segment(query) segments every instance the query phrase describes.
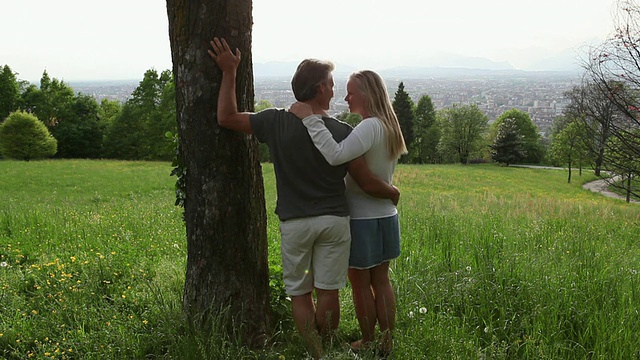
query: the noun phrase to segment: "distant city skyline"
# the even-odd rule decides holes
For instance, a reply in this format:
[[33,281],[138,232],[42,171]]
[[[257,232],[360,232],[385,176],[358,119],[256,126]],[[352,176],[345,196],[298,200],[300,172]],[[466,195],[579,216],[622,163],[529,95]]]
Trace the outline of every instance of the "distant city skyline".
[[[488,118],[491,123],[505,111],[515,108],[527,113],[544,138],[548,136],[554,119],[562,114],[569,101],[563,94],[581,81],[577,74],[556,72],[480,71],[463,71],[458,70],[434,76],[422,76],[414,77],[406,74],[400,77],[392,73],[383,73],[389,93],[393,97],[400,81],[404,82],[404,89],[416,104],[423,95],[429,95],[436,110],[450,107],[454,104],[463,105],[476,105]],[[123,102],[128,100],[139,82],[134,80],[122,81],[92,81],[72,82],[68,83],[76,92],[95,97],[99,101],[106,99]],[[289,84],[289,76],[257,76],[254,85],[255,101],[267,100],[275,107],[288,108],[295,100]],[[330,104],[328,114],[335,116],[348,110],[348,104],[344,101],[346,80],[340,73],[336,77],[335,95]]]
[[[524,0],[517,2],[505,0],[464,0],[440,2],[436,5],[419,0],[352,0],[348,1],[324,0],[313,5],[295,0],[254,0],[253,5],[254,22],[252,52],[254,64],[276,61],[297,62],[306,57],[322,58],[356,68],[384,69],[401,66],[450,66],[471,67],[475,64],[525,70],[566,70],[577,67],[580,56],[584,56],[589,46],[598,45],[613,32],[612,13],[616,0]],[[172,68],[168,32],[166,2],[158,0],[112,1],[99,7],[90,2],[75,0],[52,1],[30,0],[3,3],[3,20],[0,24],[0,65],[9,65],[21,80],[38,81],[45,70],[53,77],[67,81],[125,79],[141,79],[145,71],[151,68],[161,71]]]

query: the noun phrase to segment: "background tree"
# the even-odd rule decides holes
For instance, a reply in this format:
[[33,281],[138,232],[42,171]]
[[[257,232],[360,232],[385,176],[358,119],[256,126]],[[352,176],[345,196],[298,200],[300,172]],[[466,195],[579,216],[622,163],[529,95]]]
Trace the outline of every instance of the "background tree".
[[32,110],[34,115],[39,119],[50,129],[58,124],[62,120],[70,115],[70,109],[75,97],[73,89],[62,81],[55,78],[51,79],[45,70],[41,78],[39,92],[32,94],[32,99],[35,103],[29,104],[29,108]]
[[0,72],[0,123],[12,112],[18,109],[20,97],[19,86],[16,75],[8,65],[4,65]]
[[541,142],[541,137],[537,128],[527,113],[514,108],[515,109],[508,110],[501,114],[491,125],[488,135],[489,144],[494,144],[498,131],[498,129],[503,121],[508,118],[514,119],[518,131],[523,137],[523,144],[526,157],[520,161],[531,164],[538,164],[543,160],[544,152]]
[[547,159],[552,166],[559,167],[566,166],[567,163],[564,156],[558,156],[561,155],[556,148],[560,145],[553,144],[559,141],[558,136],[571,122],[576,121],[575,118],[567,114],[562,115],[554,118],[550,131],[549,138],[549,142],[547,154]]
[[504,163],[507,167],[508,165],[520,162],[526,158],[526,153],[524,136],[521,134],[514,118],[505,118],[498,127],[496,137],[491,147],[491,158],[498,163]]
[[66,158],[99,158],[102,154],[103,130],[99,122],[98,111],[99,113],[99,106],[96,100],[91,96],[79,94],[75,96],[72,101],[61,108],[56,109],[57,113],[53,115],[57,120],[50,128],[51,133],[56,139],[58,143],[58,148],[57,157]]
[[177,133],[177,127],[175,97],[175,84],[173,80],[173,74],[169,71],[164,71],[159,78],[162,89],[157,96],[157,104],[152,110],[150,116],[146,116],[148,120],[145,137],[148,141],[147,150],[148,148],[147,158],[151,160],[161,160],[168,161],[172,159],[174,154],[172,143],[165,135],[168,131],[172,133]]
[[51,134],[57,141],[57,150],[56,157],[69,158],[96,158],[101,156],[101,150],[103,133],[98,120],[98,104],[93,97],[80,94],[76,95],[71,87],[62,81],[50,77],[45,70],[40,81],[40,88],[30,85],[22,85],[24,91],[18,98],[16,102],[18,107],[33,114],[45,124]]
[[43,96],[38,87],[34,84],[28,84],[20,94],[19,104],[18,109],[31,113],[35,113],[36,108],[43,102],[42,98]]
[[34,116],[28,113],[20,111],[17,111],[10,114],[0,126],[0,152],[4,157],[28,161],[33,159],[42,158],[53,156],[56,152],[57,144],[56,139],[50,134],[45,125]]
[[549,152],[551,161],[557,164],[567,165],[568,169],[568,177],[567,182],[570,183],[572,178],[572,172],[574,165],[576,162],[580,164],[586,157],[588,151],[584,145],[583,137],[585,136],[585,128],[582,122],[575,120],[570,122],[558,133],[553,138]]
[[633,155],[626,148],[631,145],[640,148],[640,129],[636,129],[632,132],[637,132],[636,136],[633,141],[638,141],[634,144],[622,144],[620,139],[613,137],[608,140],[607,146],[609,150],[611,160],[610,162],[609,171],[613,173],[612,185],[625,191],[625,200],[629,203],[632,196],[637,198],[640,197],[640,192],[638,192],[638,188],[633,186],[633,181],[638,178],[638,174],[640,174],[640,158]]
[[413,129],[414,135],[412,144],[409,153],[409,158],[411,163],[436,163],[438,158],[437,151],[437,145],[439,141],[440,132],[436,125],[436,112],[431,98],[427,95],[423,95],[419,100],[414,110],[414,116]]
[[137,153],[139,158],[144,159],[154,159],[154,154],[165,149],[167,140],[164,135],[166,131],[175,130],[171,127],[168,129],[163,129],[162,122],[163,118],[159,111],[159,107],[162,100],[163,91],[167,90],[171,92],[169,88],[165,89],[172,77],[171,72],[165,71],[160,74],[154,69],[148,69],[139,84],[133,92],[131,98],[126,102],[129,104],[131,113],[133,120],[139,122],[140,133],[132,136],[139,138]]
[[142,148],[144,133],[144,125],[140,120],[134,106],[127,101],[122,107],[121,111],[113,120],[105,131],[103,155],[107,158],[129,160],[142,159],[144,153]]
[[101,156],[103,129],[99,123],[97,102],[93,97],[80,94],[76,95],[71,87],[62,81],[50,77],[45,70],[40,81],[40,88],[30,85],[23,86],[24,91],[19,98],[18,105],[22,110],[32,113],[46,125],[50,133],[57,141],[57,150],[56,157],[69,158],[96,158]]
[[[414,115],[414,104],[408,93],[404,90],[404,86],[403,82],[400,82],[393,101],[392,105],[398,119],[403,135],[407,149],[409,150],[414,136],[413,131]],[[399,159],[403,162],[408,162],[408,156],[404,156]]]
[[[243,53],[237,76],[237,98],[239,111],[253,110],[254,102],[251,48],[252,22],[252,2],[248,0],[227,1],[223,0],[167,0],[170,40],[175,78],[180,160],[186,170],[184,212],[187,234],[187,266],[183,305],[188,318],[201,328],[213,311],[227,308],[229,335],[238,334],[243,342],[256,346],[262,345],[269,326],[269,297],[266,219],[263,183],[257,143],[255,137],[219,128],[216,121],[217,97],[222,75],[207,53],[209,41],[215,36],[224,37],[233,48],[238,47]],[[242,259],[242,266],[238,266],[238,259]]]
[[[122,106],[121,102],[117,101],[110,100],[106,98],[103,98],[100,103],[98,114],[100,125],[104,133],[111,124],[122,110]],[[175,97],[173,101],[175,105]]]
[[486,131],[488,120],[487,116],[475,105],[465,105],[461,106],[455,105],[453,107],[439,111],[438,114],[439,127],[441,130],[441,137],[438,146],[438,150],[446,161],[450,160],[464,164],[467,164],[472,154],[479,151]]
[[361,115],[353,113],[351,113],[348,111],[344,111],[336,116],[337,119],[341,121],[345,122],[351,126],[354,127],[356,126],[363,120]]
[[110,122],[105,134],[104,148],[104,155],[109,158],[128,159],[163,160],[167,161],[173,158],[174,153],[171,140],[164,135],[169,131],[175,133],[177,129],[175,102],[175,86],[170,71],[165,71],[160,74],[153,68],[145,72],[142,80],[122,107],[122,111]]
[[565,93],[565,96],[570,102],[564,113],[569,117],[580,120],[584,123],[585,135],[583,139],[584,144],[590,151],[593,155],[594,171],[597,176],[600,176],[603,165],[604,167],[606,145],[610,134],[611,125],[614,119],[614,115],[617,110],[616,105],[594,84],[586,81],[584,84],[574,87],[569,91]]
[[616,145],[605,148],[605,161],[608,170],[613,168],[616,172],[638,174],[634,164],[617,161],[626,158],[640,158],[640,149],[635,145],[640,142],[638,128],[640,128],[640,97],[637,91],[640,87],[640,7],[634,0],[618,0],[616,4],[616,12],[614,16],[614,31],[612,36],[599,46],[592,48],[584,65],[587,75],[598,91],[616,107],[617,111],[610,124],[610,136],[606,143]]

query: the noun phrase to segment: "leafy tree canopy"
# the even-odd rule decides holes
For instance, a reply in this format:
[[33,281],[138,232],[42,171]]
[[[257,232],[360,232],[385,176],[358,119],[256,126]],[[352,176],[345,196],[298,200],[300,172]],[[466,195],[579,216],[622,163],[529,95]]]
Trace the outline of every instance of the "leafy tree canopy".
[[4,157],[28,161],[32,159],[43,158],[53,156],[57,150],[57,141],[49,132],[45,125],[34,116],[28,113],[20,111],[17,111],[10,114],[4,122],[0,126],[0,152]]
[[419,100],[414,110],[413,139],[409,149],[409,161],[412,163],[434,163],[438,161],[437,145],[440,137],[440,131],[436,122],[436,112],[431,98],[427,95],[423,95]]
[[57,117],[58,121],[50,128],[52,135],[58,140],[58,150],[57,157],[68,158],[100,158],[102,149],[103,130],[99,122],[99,106],[96,100],[92,96],[79,94],[74,96],[73,101],[65,106],[68,108],[59,109]]
[[413,127],[414,125],[414,105],[413,101],[405,90],[403,82],[399,83],[392,105],[398,119],[400,127],[402,131],[407,148],[409,149],[414,137]]
[[344,122],[348,123],[350,126],[354,127],[358,125],[362,120],[362,116],[358,114],[351,113],[347,111],[344,112],[336,116],[337,119]]
[[494,161],[508,165],[520,162],[526,157],[526,153],[524,141],[524,136],[521,134],[514,118],[507,118],[503,120],[498,128],[496,137],[493,144],[491,144],[491,156]]
[[19,84],[16,78],[16,75],[7,64],[0,70],[0,123],[12,112],[18,109],[20,95],[19,90]]
[[463,164],[467,164],[472,155],[479,151],[486,131],[488,120],[487,116],[475,105],[465,105],[461,106],[455,105],[453,107],[439,111],[438,114],[438,120],[441,131],[441,136],[438,146],[438,150],[445,161],[459,162]]
[[257,112],[274,107],[272,103],[268,100],[264,99],[262,99],[254,107],[256,112]]
[[517,109],[512,109],[506,111],[497,118],[490,127],[488,139],[492,145],[495,141],[499,127],[504,120],[509,118],[514,119],[516,128],[523,137],[524,145],[524,149],[527,155],[522,161],[526,163],[532,163],[536,164],[542,161],[544,153],[541,143],[541,137],[537,128],[527,113]]

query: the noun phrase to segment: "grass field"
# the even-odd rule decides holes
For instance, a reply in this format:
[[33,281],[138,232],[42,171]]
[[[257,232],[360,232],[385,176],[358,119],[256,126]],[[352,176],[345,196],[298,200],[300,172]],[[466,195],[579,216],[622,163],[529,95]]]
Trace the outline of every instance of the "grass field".
[[[395,182],[402,192],[399,208],[402,236],[402,256],[392,263],[392,280],[397,292],[398,307],[394,359],[639,359],[640,353],[640,207],[583,190],[580,184],[596,178],[586,174],[567,185],[565,171],[501,167],[489,165],[402,166],[397,169]],[[13,359],[305,359],[302,344],[290,321],[280,322],[270,348],[256,353],[240,346],[220,332],[209,338],[195,332],[182,320],[181,302],[186,254],[182,210],[174,206],[174,183],[168,163],[67,160],[26,162],[0,161],[0,358]],[[343,316],[337,341],[327,350],[330,359],[356,359],[343,345],[357,338],[358,331],[348,288],[341,292]],[[276,197],[272,166],[264,164],[271,264],[279,263],[278,224],[273,212]]]

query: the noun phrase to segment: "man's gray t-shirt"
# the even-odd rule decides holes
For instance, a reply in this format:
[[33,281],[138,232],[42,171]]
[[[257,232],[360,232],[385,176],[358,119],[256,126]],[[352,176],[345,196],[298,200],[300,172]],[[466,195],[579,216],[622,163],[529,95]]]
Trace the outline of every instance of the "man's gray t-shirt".
[[[344,177],[347,171],[347,164],[336,166],[330,166],[314,145],[308,134],[307,130],[300,119],[283,109],[268,109],[249,116],[252,131],[259,141],[267,144],[274,166],[278,198],[275,212],[281,220],[314,216],[327,215],[345,216],[349,215],[348,207],[346,202]],[[349,125],[332,118],[324,117],[323,120],[337,142],[342,141],[352,130]]]

